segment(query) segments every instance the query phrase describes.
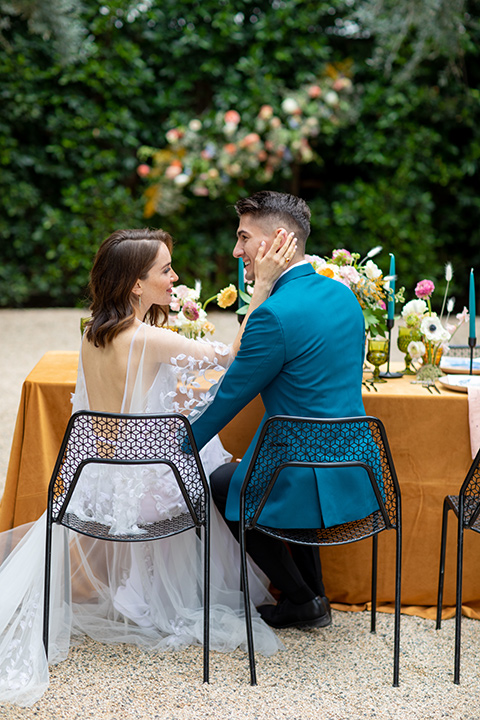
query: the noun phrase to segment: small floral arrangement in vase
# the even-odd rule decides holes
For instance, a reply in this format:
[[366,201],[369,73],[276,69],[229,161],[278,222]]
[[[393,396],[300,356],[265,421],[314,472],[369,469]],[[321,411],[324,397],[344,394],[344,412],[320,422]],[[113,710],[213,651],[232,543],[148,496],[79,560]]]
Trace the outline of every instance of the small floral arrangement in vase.
[[[423,364],[417,374],[418,380],[433,381],[442,375],[439,365],[442,354],[448,350],[448,343],[460,327],[469,317],[467,308],[464,307],[463,311],[456,315],[456,324],[450,322],[450,315],[453,310],[455,299],[451,297],[447,302],[448,287],[453,274],[452,264],[447,263],[445,273],[447,283],[440,316],[432,311],[431,297],[436,287],[432,281],[425,279],[417,283],[415,290],[416,299],[406,303],[402,310],[401,315],[403,326],[408,329],[411,339],[407,347],[407,356],[409,360],[423,359]],[[442,321],[445,307],[447,311],[445,326]],[[399,332],[403,329],[399,327]]]
[[[361,306],[365,321],[365,328],[371,337],[386,336],[386,303],[389,291],[389,276],[383,276],[381,269],[371,259],[382,250],[381,246],[377,246],[368,252],[362,260],[359,253],[352,253],[345,249],[335,249],[330,258],[321,258],[315,255],[305,255],[306,259],[311,263],[318,274],[326,276],[343,283],[352,290]],[[402,286],[395,295],[395,302],[403,303],[404,288]]]
[[201,284],[197,281],[194,288],[189,288],[184,285],[179,285],[173,288],[172,297],[170,304],[170,309],[172,313],[169,317],[169,327],[187,337],[196,339],[204,337],[207,333],[214,334],[215,326],[208,320],[206,308],[209,303],[216,300],[218,306],[223,309],[231,306],[237,300],[237,288],[231,284],[202,303],[200,300]]

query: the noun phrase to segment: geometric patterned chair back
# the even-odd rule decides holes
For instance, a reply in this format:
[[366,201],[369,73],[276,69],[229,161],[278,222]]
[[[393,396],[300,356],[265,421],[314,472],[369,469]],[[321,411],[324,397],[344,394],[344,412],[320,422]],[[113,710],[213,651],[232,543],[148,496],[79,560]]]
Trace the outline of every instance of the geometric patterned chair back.
[[[263,428],[246,475],[244,486],[245,505],[244,512],[246,528],[258,527],[269,534],[305,544],[341,544],[367,537],[386,529],[398,527],[400,508],[400,494],[396,474],[383,425],[379,419],[367,416],[337,419],[298,418],[285,416],[276,416],[268,419]],[[325,468],[332,467],[361,467],[367,472],[380,508],[363,520],[338,526],[337,532],[333,528],[309,530],[280,530],[259,525],[258,518],[273,486],[281,470],[288,466]]]
[[[182,414],[133,415],[81,411],[71,416],[49,487],[49,521],[62,524],[78,532],[94,537],[119,541],[144,541],[176,534],[193,527],[199,527],[205,524],[208,489],[202,465],[193,439],[189,422]],[[110,535],[108,525],[82,520],[68,510],[69,503],[83,468],[94,463],[105,465],[162,465],[171,468],[189,511],[170,519],[139,525],[143,532],[139,534]]]

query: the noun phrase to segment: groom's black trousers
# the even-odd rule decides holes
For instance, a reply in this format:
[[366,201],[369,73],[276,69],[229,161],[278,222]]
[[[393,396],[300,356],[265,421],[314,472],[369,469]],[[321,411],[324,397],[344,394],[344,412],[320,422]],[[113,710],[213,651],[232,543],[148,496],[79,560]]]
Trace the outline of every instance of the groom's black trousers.
[[[307,602],[318,595],[325,596],[318,546],[299,545],[295,543],[286,544],[282,541],[255,530],[246,532],[246,546],[247,552],[268,577],[274,586],[290,599],[294,603],[299,604]],[[216,470],[211,474],[210,479],[213,499],[218,509],[224,518],[228,491],[231,479],[238,463],[227,463]],[[235,539],[239,540],[239,522],[225,520]]]

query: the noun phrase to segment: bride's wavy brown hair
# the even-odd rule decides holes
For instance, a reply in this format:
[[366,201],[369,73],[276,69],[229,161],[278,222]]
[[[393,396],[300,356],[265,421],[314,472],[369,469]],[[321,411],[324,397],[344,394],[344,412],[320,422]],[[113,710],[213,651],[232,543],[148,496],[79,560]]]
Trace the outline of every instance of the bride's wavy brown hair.
[[[160,229],[146,229],[135,229],[117,230],[103,241],[96,255],[90,275],[89,291],[92,300],[90,307],[92,318],[87,325],[86,338],[97,347],[103,347],[134,322],[135,315],[132,303],[132,290],[137,280],[146,278],[155,261],[161,243],[165,244],[171,254],[174,242],[168,233]],[[168,316],[168,307],[152,305],[144,321],[157,326],[160,317],[164,315],[160,324],[164,324]]]

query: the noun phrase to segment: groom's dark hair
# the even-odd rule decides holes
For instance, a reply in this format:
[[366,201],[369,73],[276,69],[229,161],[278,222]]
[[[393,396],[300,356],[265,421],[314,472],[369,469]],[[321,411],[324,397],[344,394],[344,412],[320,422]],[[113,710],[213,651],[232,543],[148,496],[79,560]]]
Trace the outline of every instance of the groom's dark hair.
[[299,242],[304,245],[310,233],[310,221],[311,213],[307,204],[303,199],[290,194],[271,191],[260,191],[247,198],[243,198],[237,201],[235,208],[238,216],[249,215],[260,221],[268,220],[269,224],[275,224],[279,226],[284,226],[289,230],[294,231]]

